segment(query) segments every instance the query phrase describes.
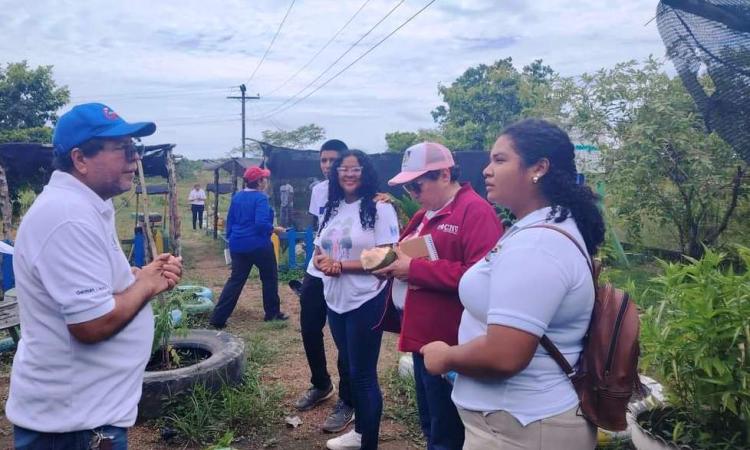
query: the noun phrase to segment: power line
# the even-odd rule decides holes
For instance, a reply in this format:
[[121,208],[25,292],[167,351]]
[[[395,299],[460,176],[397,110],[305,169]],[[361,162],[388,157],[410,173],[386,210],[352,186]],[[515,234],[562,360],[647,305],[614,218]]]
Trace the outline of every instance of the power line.
[[181,122],[187,120],[191,121],[198,120],[209,119],[228,118],[232,117],[236,118],[240,118],[242,116],[238,113],[230,114],[224,113],[226,114],[220,114],[201,116],[190,116],[174,117],[170,117],[159,119],[154,119],[150,121],[154,122],[158,124],[164,122]]
[[404,0],[400,0],[391,10],[356,41],[343,53],[320,74],[294,95],[286,100],[280,105],[274,108],[269,112],[265,113],[265,115],[274,114],[305,91],[307,89],[320,79],[343,58],[384,21],[400,6],[406,1]]
[[283,26],[296,0],[292,0],[272,40],[258,64],[248,80],[246,84],[249,84],[263,63],[271,49]]
[[199,89],[192,88],[176,89],[161,91],[145,91],[147,92],[96,94],[78,95],[70,97],[72,101],[87,100],[85,99],[99,98],[107,100],[116,99],[114,100],[127,99],[138,99],[157,98],[174,96],[193,95],[204,93],[213,95],[218,91],[225,91],[232,88],[228,86],[226,87],[222,87]]
[[363,4],[359,8],[349,19],[315,54],[298,70],[291,76],[273,90],[264,95],[267,97],[272,95],[281,89],[285,86],[311,64],[348,26],[371,0],[365,0]]
[[281,112],[290,109],[306,99],[332,81],[376,48],[420,14],[437,0],[431,0],[422,8],[391,32],[371,47],[348,65],[304,96],[285,108],[278,108],[265,116],[254,120],[260,120],[268,118]]
[[[191,125],[217,124],[222,123],[233,123],[239,121],[240,117],[233,119],[227,119],[219,120],[221,119],[213,120],[205,120],[195,121],[179,122],[168,124],[163,125],[162,128],[175,127]],[[159,126],[158,122],[156,126]]]

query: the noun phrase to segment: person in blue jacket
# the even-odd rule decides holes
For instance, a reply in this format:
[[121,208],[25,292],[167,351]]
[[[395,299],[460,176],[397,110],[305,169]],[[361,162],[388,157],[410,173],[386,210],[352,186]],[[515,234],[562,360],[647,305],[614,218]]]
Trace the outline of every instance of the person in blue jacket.
[[225,227],[231,258],[231,274],[224,287],[211,317],[210,324],[216,328],[224,328],[229,317],[232,313],[253,266],[257,266],[260,274],[265,321],[278,320],[287,320],[288,316],[281,312],[278,291],[278,281],[277,264],[271,238],[272,233],[283,231],[274,227],[274,212],[270,205],[266,190],[270,174],[269,170],[255,166],[247,169],[244,174],[245,188],[233,196],[230,204]]

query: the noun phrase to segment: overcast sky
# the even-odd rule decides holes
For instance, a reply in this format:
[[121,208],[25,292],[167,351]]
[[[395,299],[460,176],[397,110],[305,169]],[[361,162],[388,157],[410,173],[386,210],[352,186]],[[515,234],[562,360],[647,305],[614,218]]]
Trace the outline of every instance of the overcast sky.
[[[28,60],[31,65],[53,65],[55,81],[70,88],[72,104],[94,101],[105,102],[128,121],[150,120],[157,122],[157,131],[146,143],[176,143],[178,152],[190,158],[221,157],[241,142],[240,102],[225,97],[239,94],[238,85],[246,82],[249,94],[260,94],[262,99],[247,101],[247,137],[259,138],[262,129],[291,129],[313,121],[326,129],[328,138],[340,138],[351,146],[375,153],[386,149],[384,134],[393,131],[435,127],[429,112],[441,103],[436,86],[450,83],[470,66],[511,56],[518,67],[540,58],[564,75],[577,75],[626,60],[665,55],[654,21],[645,25],[655,14],[657,0],[608,1],[438,0],[332,82],[291,108],[285,109],[348,65],[427,4],[430,0],[297,0],[263,64],[257,67],[289,7],[289,0],[131,0],[124,2],[72,0],[0,0],[0,63]],[[303,90],[393,8],[393,12],[310,88]],[[359,13],[331,44],[292,80],[286,81],[303,67],[359,9]],[[281,105],[285,105],[277,114],[266,117]]]

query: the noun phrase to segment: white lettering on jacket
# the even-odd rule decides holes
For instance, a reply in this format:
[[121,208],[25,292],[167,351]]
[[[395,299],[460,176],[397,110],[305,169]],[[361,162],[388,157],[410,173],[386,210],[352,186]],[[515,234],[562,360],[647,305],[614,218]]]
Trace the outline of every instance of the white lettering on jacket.
[[457,235],[459,231],[459,226],[454,224],[448,224],[444,223],[439,225],[435,228],[440,231],[441,231],[455,235]]

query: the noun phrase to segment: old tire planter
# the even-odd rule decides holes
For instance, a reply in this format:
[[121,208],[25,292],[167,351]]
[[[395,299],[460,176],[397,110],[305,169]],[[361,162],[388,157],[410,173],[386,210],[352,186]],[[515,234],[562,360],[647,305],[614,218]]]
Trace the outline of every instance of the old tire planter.
[[192,285],[177,286],[177,290],[190,291],[195,291],[194,299],[191,301],[183,304],[183,308],[184,312],[190,315],[203,314],[212,311],[214,307],[213,298],[213,293],[210,288],[204,286]]
[[166,402],[169,398],[190,392],[195,385],[202,384],[214,391],[226,384],[233,385],[241,381],[244,371],[246,362],[244,341],[226,332],[210,330],[190,330],[186,336],[170,338],[170,344],[178,348],[195,348],[204,350],[212,353],[210,357],[194,365],[173,370],[146,372],[144,378],[142,396],[139,405],[139,419],[147,419],[159,417],[166,412],[164,407]]

